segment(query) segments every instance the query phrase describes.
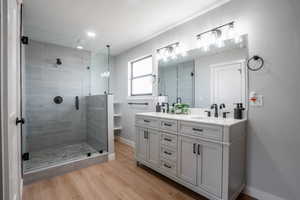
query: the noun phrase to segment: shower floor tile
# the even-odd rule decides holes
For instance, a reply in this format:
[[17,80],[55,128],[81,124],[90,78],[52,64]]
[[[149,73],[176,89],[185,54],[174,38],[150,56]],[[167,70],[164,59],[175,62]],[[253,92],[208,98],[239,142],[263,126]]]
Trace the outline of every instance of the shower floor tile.
[[58,147],[50,148],[35,152],[30,152],[30,158],[29,160],[24,162],[24,171],[25,173],[31,171],[37,170],[53,166],[59,165],[75,160],[87,158],[87,153],[91,153],[92,156],[99,155],[100,155],[100,153],[87,143],[77,143],[79,144],[75,144]]

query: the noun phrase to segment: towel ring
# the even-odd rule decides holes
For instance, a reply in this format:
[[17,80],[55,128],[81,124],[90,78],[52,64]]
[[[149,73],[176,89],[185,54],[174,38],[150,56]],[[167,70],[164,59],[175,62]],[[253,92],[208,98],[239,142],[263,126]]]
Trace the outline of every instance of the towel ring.
[[258,71],[263,68],[264,64],[264,59],[257,55],[255,55],[247,61],[247,66],[249,70],[254,71]]

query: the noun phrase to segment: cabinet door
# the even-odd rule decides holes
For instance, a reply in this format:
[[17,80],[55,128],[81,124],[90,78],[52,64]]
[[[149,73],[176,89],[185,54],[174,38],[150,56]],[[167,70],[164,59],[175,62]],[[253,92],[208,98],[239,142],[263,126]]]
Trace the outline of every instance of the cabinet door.
[[197,142],[196,140],[185,137],[180,137],[179,140],[178,150],[179,154],[179,177],[184,180],[192,184],[196,185],[197,167],[197,154],[196,150]]
[[197,185],[203,189],[216,195],[220,197],[221,196],[222,178],[222,145],[218,144],[200,141],[202,142],[198,142],[199,146],[199,152],[197,147],[197,153],[199,153],[198,157],[198,165],[197,176],[198,178]]
[[147,136],[148,142],[148,162],[155,166],[159,167],[160,161],[160,133],[156,131],[149,129],[148,130]]
[[147,156],[148,150],[147,145],[148,147],[147,142],[148,144],[147,135],[147,129],[143,128],[137,128],[137,153],[136,153],[138,158],[143,160],[146,161],[147,161]]

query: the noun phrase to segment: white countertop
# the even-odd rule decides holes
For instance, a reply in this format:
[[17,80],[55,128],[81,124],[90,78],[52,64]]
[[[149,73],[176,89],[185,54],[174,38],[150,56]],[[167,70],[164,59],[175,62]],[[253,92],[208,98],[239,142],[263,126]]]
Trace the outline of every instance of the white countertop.
[[229,119],[218,118],[210,117],[206,117],[199,115],[195,115],[175,114],[163,113],[151,112],[147,112],[143,113],[138,113],[135,115],[140,116],[153,117],[166,119],[170,119],[186,121],[193,122],[203,123],[215,125],[224,126],[230,126],[243,122],[247,121],[246,119],[240,120],[233,119],[227,118]]

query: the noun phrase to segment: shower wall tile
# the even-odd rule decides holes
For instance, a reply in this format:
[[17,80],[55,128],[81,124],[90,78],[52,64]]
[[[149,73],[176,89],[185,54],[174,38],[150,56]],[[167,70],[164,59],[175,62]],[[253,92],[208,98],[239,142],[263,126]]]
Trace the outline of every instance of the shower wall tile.
[[107,96],[105,95],[93,95],[95,96],[90,96],[86,97],[87,103],[87,141],[91,146],[97,150],[103,150],[108,151],[108,138],[107,123],[108,125],[107,118]]
[[[68,144],[78,143],[87,140],[87,105],[85,96],[89,95],[90,85],[90,72],[86,67],[90,65],[91,55],[89,51],[81,51],[74,49],[46,43],[31,41],[26,48],[25,56],[26,60],[26,64],[24,72],[25,83],[24,87],[25,95],[24,93],[25,106],[24,111],[26,119],[26,151],[37,151],[47,147]],[[58,105],[53,102],[54,96],[62,96],[64,99],[63,103]],[[78,95],[80,100],[79,111],[75,107],[75,98]],[[62,59],[62,65],[56,66],[56,58]]]

